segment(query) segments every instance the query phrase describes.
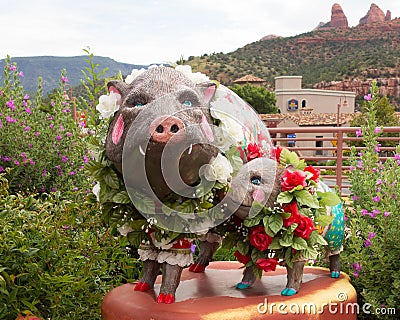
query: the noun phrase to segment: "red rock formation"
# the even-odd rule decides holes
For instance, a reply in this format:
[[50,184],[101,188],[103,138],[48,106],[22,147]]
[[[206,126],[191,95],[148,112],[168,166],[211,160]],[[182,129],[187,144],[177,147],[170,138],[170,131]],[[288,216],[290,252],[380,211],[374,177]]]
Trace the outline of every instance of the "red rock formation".
[[372,24],[377,22],[381,22],[385,21],[385,15],[384,13],[376,4],[372,3],[369,10],[365,16],[359,20],[359,25],[367,25]]
[[265,41],[277,38],[282,38],[281,36],[270,34],[271,35],[264,36],[264,37],[259,40],[261,41]]
[[385,21],[390,21],[391,19],[391,11],[389,10],[387,10],[385,17]]
[[343,11],[342,7],[338,4],[336,3],[332,6],[331,15],[331,21],[321,26],[318,26],[317,29],[341,28],[347,28],[348,26],[348,21],[346,16]]

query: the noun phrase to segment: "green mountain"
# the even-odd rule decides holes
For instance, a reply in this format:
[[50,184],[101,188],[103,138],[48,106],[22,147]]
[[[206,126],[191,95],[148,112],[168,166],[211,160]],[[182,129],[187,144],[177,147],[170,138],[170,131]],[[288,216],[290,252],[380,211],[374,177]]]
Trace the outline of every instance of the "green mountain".
[[225,54],[220,53],[198,57],[190,57],[188,62],[194,70],[204,72],[212,78],[229,85],[236,79],[249,74],[265,79],[272,87],[274,83],[274,77],[288,75],[303,75],[303,87],[312,87],[319,82],[343,81],[355,78],[359,79],[399,77],[400,49],[400,18],[389,21],[349,28],[333,28],[325,30],[318,30],[291,37],[265,37],[266,39],[249,44],[233,52]]
[[[35,57],[21,57],[11,58],[11,62],[16,62],[18,66],[19,71],[23,71],[24,77],[21,78],[21,82],[27,92],[31,93],[36,91],[37,83],[37,79],[40,75],[43,79],[43,92],[46,93],[57,87],[60,80],[61,70],[66,69],[68,78],[71,86],[76,86],[80,84],[80,81],[83,77],[82,70],[89,65],[85,60],[88,56],[63,57],[47,56],[37,56]],[[99,71],[107,67],[108,69],[105,75],[107,77],[115,76],[120,70],[124,76],[125,75],[130,74],[132,69],[146,67],[146,66],[117,62],[110,58],[97,56],[93,56],[93,61],[95,64],[99,64]],[[4,67],[5,59],[0,60],[0,67],[2,71]],[[0,75],[0,81],[4,80],[2,72]]]

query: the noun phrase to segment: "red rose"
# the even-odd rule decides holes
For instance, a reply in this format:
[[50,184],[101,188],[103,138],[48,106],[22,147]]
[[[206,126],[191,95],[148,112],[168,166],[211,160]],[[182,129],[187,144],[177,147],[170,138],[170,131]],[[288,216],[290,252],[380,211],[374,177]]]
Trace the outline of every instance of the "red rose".
[[309,239],[311,234],[316,228],[315,228],[313,220],[310,218],[302,215],[298,215],[296,219],[295,223],[299,224],[298,225],[294,231],[294,235],[298,236],[304,239]]
[[273,238],[266,234],[265,230],[263,226],[259,226],[252,228],[252,231],[250,235],[250,241],[251,245],[260,251],[264,251],[267,250],[273,239]]
[[259,146],[255,143],[250,143],[247,147],[246,149],[247,155],[246,157],[247,161],[250,161],[256,158],[262,157],[263,154]]
[[273,258],[261,258],[256,261],[256,266],[260,269],[266,272],[273,271],[275,271],[278,263],[278,260]]
[[298,209],[297,202],[295,201],[290,202],[292,203],[287,204],[283,207],[283,211],[286,212],[291,213],[291,216],[288,218],[284,218],[283,221],[283,226],[286,227],[290,226],[291,224],[295,222],[295,220],[299,214]]
[[247,263],[251,261],[251,259],[250,255],[243,255],[238,251],[237,250],[234,254],[234,255],[240,263],[242,263],[246,265]]
[[282,183],[281,188],[282,186],[282,191],[289,191],[298,186],[306,187],[307,185],[306,179],[307,175],[304,171],[291,171],[288,168],[282,176]]
[[277,146],[273,149],[274,153],[275,159],[279,164],[280,162],[280,156],[283,149],[281,146]]
[[312,175],[311,179],[316,182],[318,182],[320,174],[320,170],[316,169],[312,166],[308,166],[303,170],[311,173],[312,173]]

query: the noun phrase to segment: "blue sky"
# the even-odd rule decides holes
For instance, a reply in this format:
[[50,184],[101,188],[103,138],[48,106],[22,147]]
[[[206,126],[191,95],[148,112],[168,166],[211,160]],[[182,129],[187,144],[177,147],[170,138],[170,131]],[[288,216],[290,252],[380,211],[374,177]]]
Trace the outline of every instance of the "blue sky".
[[[153,0],[116,0],[112,1],[96,0],[71,0],[67,1],[51,0],[0,0],[1,5],[0,18],[0,59],[8,54],[13,57],[43,55],[66,56],[75,56],[84,54],[82,49],[89,46],[94,55],[106,56],[118,61],[136,64],[174,62],[182,56],[186,58],[191,55],[197,56],[205,53],[222,52],[227,53],[270,34],[285,36],[292,36],[313,30],[321,21],[326,22],[330,20],[331,7],[336,1],[316,0]],[[348,19],[350,27],[357,25],[360,18],[366,14],[372,2],[376,3],[383,11],[390,10],[393,18],[400,17],[400,0],[338,0]]]

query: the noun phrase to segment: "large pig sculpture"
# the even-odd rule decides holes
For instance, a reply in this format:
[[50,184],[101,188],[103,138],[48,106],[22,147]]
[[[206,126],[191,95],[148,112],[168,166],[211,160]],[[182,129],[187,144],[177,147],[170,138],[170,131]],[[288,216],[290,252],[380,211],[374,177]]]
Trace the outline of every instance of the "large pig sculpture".
[[[144,266],[143,274],[135,288],[136,292],[151,290],[161,269],[163,274],[160,292],[157,298],[158,303],[172,303],[175,299],[175,294],[183,268],[193,263],[192,253],[193,249],[192,240],[200,234],[210,239],[213,235],[206,232],[228,219],[241,204],[234,204],[226,194],[229,181],[237,170],[232,163],[242,166],[243,162],[239,156],[233,155],[241,145],[243,153],[248,143],[253,142],[262,146],[260,151],[267,155],[271,150],[271,142],[268,132],[259,119],[256,113],[242,100],[227,88],[210,81],[195,83],[182,72],[169,67],[158,66],[150,68],[134,78],[132,82],[112,81],[108,83],[109,93],[117,97],[119,108],[110,123],[105,145],[106,156],[115,166],[123,178],[126,189],[135,208],[145,218],[125,219],[122,228],[129,239],[131,234],[145,233],[138,251]],[[219,243],[220,237],[216,236],[214,246]]]

